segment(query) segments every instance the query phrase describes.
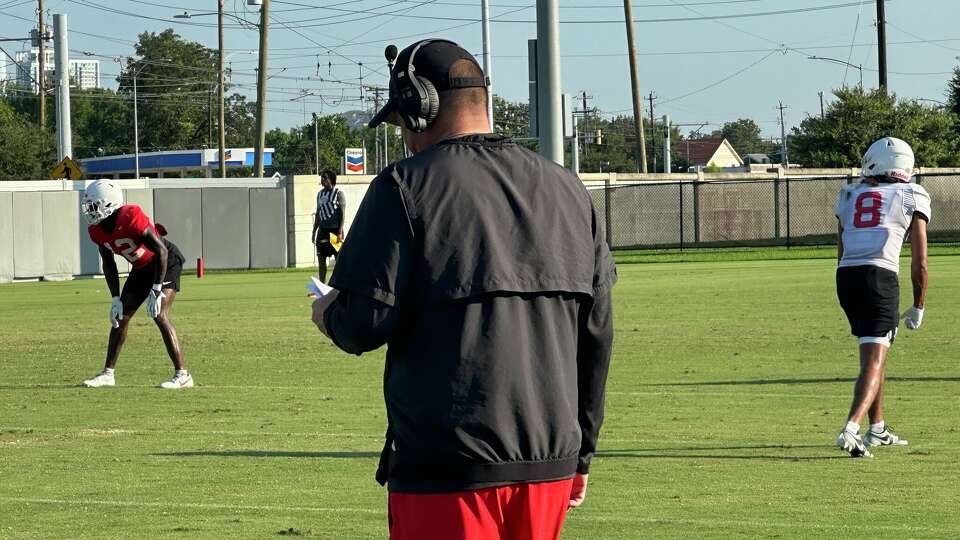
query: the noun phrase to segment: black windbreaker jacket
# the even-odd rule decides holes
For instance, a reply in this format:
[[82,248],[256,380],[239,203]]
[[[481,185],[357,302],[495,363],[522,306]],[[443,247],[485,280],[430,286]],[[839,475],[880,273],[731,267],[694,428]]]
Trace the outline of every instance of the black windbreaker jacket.
[[357,355],[388,343],[383,385],[388,419],[387,436],[377,478],[395,492],[428,493],[466,490],[515,483],[557,480],[587,472],[600,429],[613,334],[610,293],[617,275],[601,224],[583,183],[568,171],[500,136],[473,135],[448,140],[385,169],[370,185],[339,256],[330,284],[342,292],[324,314],[325,325],[337,346]]

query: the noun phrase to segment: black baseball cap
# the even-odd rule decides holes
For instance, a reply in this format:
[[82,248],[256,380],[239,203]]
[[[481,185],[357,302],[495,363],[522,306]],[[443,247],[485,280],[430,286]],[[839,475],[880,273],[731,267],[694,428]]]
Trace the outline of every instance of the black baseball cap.
[[[396,82],[397,74],[406,71],[411,55],[416,51],[413,65],[417,76],[428,79],[438,92],[457,88],[484,87],[488,86],[487,78],[451,78],[448,71],[459,60],[470,60],[480,69],[480,65],[474,56],[454,42],[441,39],[427,39],[412,44],[400,52],[390,73],[390,94],[387,102],[368,123],[368,128],[374,128],[386,121],[397,111],[400,99]],[[387,55],[389,60],[391,46],[395,55],[396,48],[389,45]]]

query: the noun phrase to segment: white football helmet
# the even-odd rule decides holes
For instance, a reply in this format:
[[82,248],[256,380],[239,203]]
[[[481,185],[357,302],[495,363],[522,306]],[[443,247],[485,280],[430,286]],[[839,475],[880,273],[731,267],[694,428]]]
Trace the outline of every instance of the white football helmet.
[[863,156],[861,173],[863,177],[887,177],[901,182],[908,183],[913,175],[913,171],[915,160],[913,151],[909,144],[900,139],[892,137],[885,137],[874,142]]
[[81,211],[90,224],[97,224],[110,216],[124,205],[122,189],[111,179],[101,179],[93,182],[86,188],[81,198]]

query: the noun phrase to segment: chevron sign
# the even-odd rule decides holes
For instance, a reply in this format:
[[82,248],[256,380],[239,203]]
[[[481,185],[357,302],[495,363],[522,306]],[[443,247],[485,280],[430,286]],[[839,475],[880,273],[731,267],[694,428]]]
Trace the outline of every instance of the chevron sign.
[[365,159],[365,149],[361,148],[346,148],[344,152],[344,174],[366,174]]

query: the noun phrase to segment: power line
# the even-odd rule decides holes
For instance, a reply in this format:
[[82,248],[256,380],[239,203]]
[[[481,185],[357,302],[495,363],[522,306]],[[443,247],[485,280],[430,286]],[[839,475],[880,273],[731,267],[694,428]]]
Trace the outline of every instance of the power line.
[[[719,15],[705,15],[684,4],[672,2],[676,5],[699,14],[695,17],[681,17],[646,19],[634,19],[635,24],[683,22],[749,18],[807,13],[858,6],[861,1],[768,11],[759,11]],[[214,27],[214,24],[154,17],[101,5],[91,0],[68,0],[76,4],[111,13],[148,20],[152,20],[201,27]],[[357,15],[390,16],[426,20],[460,21],[473,23],[481,21],[477,18],[452,17],[433,15],[413,15],[400,10],[393,12],[385,12],[373,10],[349,10],[331,7],[325,8]],[[560,21],[561,24],[623,24],[623,19],[597,19],[593,20],[569,19]],[[299,29],[312,28],[347,22],[342,21],[308,24],[284,25],[289,29]],[[491,18],[491,22],[514,24],[533,24],[535,20]],[[243,25],[227,25],[231,28],[247,28]],[[290,2],[286,2],[291,5],[302,5]],[[520,9],[527,9],[532,6],[525,6]],[[747,32],[741,29],[732,27],[737,30]]]
[[[921,42],[929,44],[946,50],[955,52],[960,51],[960,48],[948,47],[939,43],[944,40],[932,40],[926,39],[903,28],[887,20],[886,24],[905,34],[915,38]],[[888,45],[897,44],[894,42],[888,42]]]
[[[205,23],[176,19],[156,17],[122,10],[98,4],[89,0],[66,0],[78,5],[110,13],[122,15],[146,20],[159,21],[168,24],[177,24],[187,26],[214,28],[218,27],[216,23]],[[224,27],[231,28],[244,29],[245,25],[233,24],[224,24]]]
[[[692,2],[679,4],[667,3],[633,3],[633,7],[640,8],[669,7],[688,6],[699,6],[756,3],[764,0],[712,0],[714,1]],[[599,4],[593,5],[587,4],[559,5],[560,10],[567,9],[580,9],[612,8],[620,9],[624,8],[622,4]],[[489,6],[495,8],[534,8],[535,4],[506,4],[494,3]],[[293,2],[276,0],[276,3],[281,4],[301,6],[301,10],[312,9],[323,9],[327,6],[315,6]],[[436,5],[476,7],[475,3],[461,2],[437,1]],[[400,2],[409,3],[416,3],[417,0],[400,0]]]
[[845,66],[843,79],[842,81],[842,85],[845,86],[848,73],[851,62],[850,61],[852,57],[854,48],[853,45],[856,39],[860,23],[860,20],[862,12],[862,5],[864,0],[860,0],[860,5],[858,6],[858,10],[855,24],[851,40],[851,44],[847,60],[848,65]]
[[686,98],[713,88],[731,79],[736,77],[754,67],[758,65],[766,60],[778,51],[772,51],[754,62],[739,70],[715,82],[691,92],[662,101],[659,105],[664,105],[672,102],[681,100]]
[[[362,62],[357,62],[341,53],[333,50],[325,45],[316,41],[314,39],[290,26],[284,21],[272,15],[270,18],[285,28],[292,31],[296,34],[313,43],[322,49],[324,49],[346,60],[362,65]],[[377,69],[372,69],[372,71],[386,77],[388,75]]]
[[[847,3],[769,11],[740,13],[721,15],[707,15],[701,14],[695,17],[680,17],[649,19],[634,19],[634,24],[657,23],[688,22],[695,21],[750,18],[806,13],[837,9],[857,6],[860,2],[847,2]],[[451,17],[428,15],[415,15],[392,13],[386,13],[369,10],[358,10],[357,14],[378,15],[394,15],[398,17],[429,20],[480,22],[478,18]],[[591,24],[623,24],[623,19],[598,19],[592,20],[574,19],[560,20],[560,24],[574,24],[578,25]],[[492,22],[516,24],[534,24],[535,20],[491,18]],[[334,23],[300,24],[295,28],[309,28],[323,26]],[[682,6],[689,10],[688,6]]]
[[[393,16],[379,24],[366,30],[343,44],[344,46],[352,44],[362,37],[378,29],[391,22],[401,15],[399,13]],[[411,11],[420,7],[436,2],[438,0],[426,0],[420,2],[417,4],[402,11],[402,14],[408,14]]]

